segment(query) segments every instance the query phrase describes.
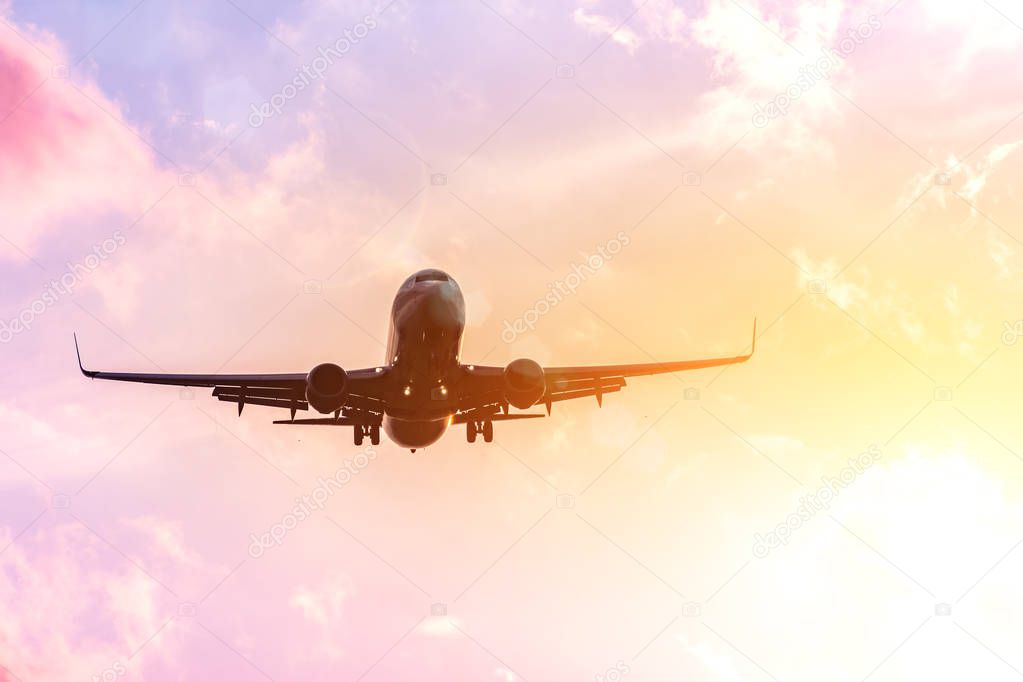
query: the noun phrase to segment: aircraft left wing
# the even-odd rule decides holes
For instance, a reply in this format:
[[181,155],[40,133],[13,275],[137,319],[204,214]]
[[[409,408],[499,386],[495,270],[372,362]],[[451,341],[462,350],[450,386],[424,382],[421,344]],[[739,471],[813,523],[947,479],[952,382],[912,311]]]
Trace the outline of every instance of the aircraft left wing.
[[[75,347],[81,373],[88,378],[97,379],[185,387],[204,387],[213,388],[213,396],[221,401],[237,403],[239,415],[246,404],[289,409],[293,419],[296,411],[309,409],[305,391],[308,373],[254,374],[181,374],[112,372],[89,370],[83,367],[76,336]],[[347,372],[352,391],[346,397],[344,407],[358,412],[360,416],[370,416],[370,421],[375,421],[375,414],[383,412],[382,403],[376,396],[381,374],[374,368]]]

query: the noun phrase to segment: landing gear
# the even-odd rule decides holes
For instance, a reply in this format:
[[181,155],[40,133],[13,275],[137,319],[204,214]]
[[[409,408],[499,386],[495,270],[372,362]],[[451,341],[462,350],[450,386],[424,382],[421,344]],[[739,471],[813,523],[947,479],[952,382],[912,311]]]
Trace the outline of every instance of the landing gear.
[[494,434],[492,421],[487,420],[478,422],[467,422],[466,427],[467,441],[470,443],[475,443],[478,434],[482,434],[485,442],[492,443]]
[[380,425],[374,425],[370,426],[362,425],[356,425],[353,427],[354,443],[357,447],[362,446],[366,436],[369,436],[372,445],[380,445]]

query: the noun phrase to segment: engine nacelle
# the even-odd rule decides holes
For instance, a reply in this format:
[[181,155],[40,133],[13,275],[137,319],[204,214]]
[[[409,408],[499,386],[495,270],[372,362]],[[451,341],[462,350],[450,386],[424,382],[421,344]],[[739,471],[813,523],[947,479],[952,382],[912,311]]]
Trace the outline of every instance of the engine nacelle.
[[533,360],[525,359],[519,359],[510,363],[504,370],[504,391],[507,402],[519,409],[526,409],[536,404],[544,395],[546,391],[546,383],[543,368]]
[[347,374],[344,369],[337,365],[329,363],[323,363],[314,368],[307,374],[306,399],[311,407],[321,413],[327,414],[339,410],[343,405],[348,392],[348,383]]

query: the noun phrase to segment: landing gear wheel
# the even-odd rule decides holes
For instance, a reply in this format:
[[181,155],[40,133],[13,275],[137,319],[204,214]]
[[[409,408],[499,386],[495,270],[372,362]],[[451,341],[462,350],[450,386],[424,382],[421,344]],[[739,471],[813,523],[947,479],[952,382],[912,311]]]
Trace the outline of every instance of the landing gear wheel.
[[485,443],[492,443],[494,435],[493,424],[492,420],[484,422],[482,431]]
[[475,423],[471,422],[467,422],[466,427],[467,441],[470,443],[475,443],[478,431]]
[[355,446],[362,446],[365,434],[364,429],[361,425],[358,425],[353,428],[354,438],[354,442]]
[[380,425],[375,425],[370,428],[370,434],[371,444],[375,446],[380,444]]

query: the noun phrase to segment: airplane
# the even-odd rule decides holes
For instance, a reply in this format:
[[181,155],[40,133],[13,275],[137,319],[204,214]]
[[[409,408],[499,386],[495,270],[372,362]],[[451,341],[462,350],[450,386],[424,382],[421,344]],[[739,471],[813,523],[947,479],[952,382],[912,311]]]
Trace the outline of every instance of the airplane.
[[[550,417],[553,402],[593,396],[602,407],[604,395],[622,390],[628,378],[745,363],[756,350],[756,320],[749,354],[739,356],[673,362],[596,366],[543,367],[531,359],[518,359],[503,367],[461,364],[460,354],[466,316],[464,298],[456,281],[442,270],[424,269],[408,277],[397,292],[392,307],[385,363],[377,367],[347,370],[334,363],[321,363],[308,372],[285,374],[159,374],[95,371],[84,368],[75,334],[75,345],[80,370],[87,378],[187,387],[207,387],[218,400],[237,404],[238,416],[246,405],[290,409],[290,420],[276,420],[273,424],[353,427],[354,445],[361,446],[367,436],[373,445],[379,445],[381,426],[392,442],[413,452],[438,442],[451,425],[465,425],[468,443],[475,443],[479,434],[487,444],[494,440],[494,422]],[[296,419],[297,412],[312,409],[326,417]],[[526,410],[544,405],[547,412],[511,412],[511,408]]]

